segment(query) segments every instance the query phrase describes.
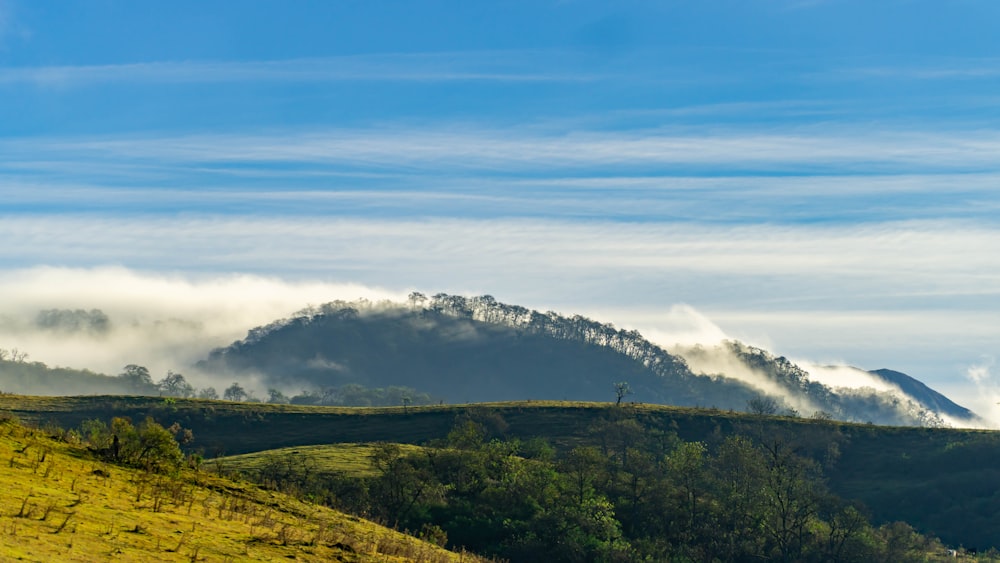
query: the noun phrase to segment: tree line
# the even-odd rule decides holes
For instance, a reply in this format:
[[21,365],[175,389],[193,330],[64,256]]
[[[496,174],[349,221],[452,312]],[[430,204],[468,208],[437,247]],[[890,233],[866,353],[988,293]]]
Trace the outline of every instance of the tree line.
[[183,398],[193,398],[242,402],[266,402],[276,404],[318,405],[335,406],[386,406],[427,405],[436,402],[429,394],[420,392],[408,387],[390,386],[383,388],[370,388],[357,384],[348,384],[301,391],[297,394],[289,395],[276,388],[268,388],[266,399],[256,397],[254,391],[246,388],[236,380],[220,393],[212,386],[197,389],[180,373],[168,371],[165,377],[155,383],[147,367],[129,363],[117,377],[131,390],[138,394]]
[[589,444],[558,451],[542,439],[505,439],[503,418],[488,411],[460,417],[446,438],[408,456],[395,444],[380,444],[371,458],[374,475],[358,479],[320,470],[306,459],[275,458],[249,475],[262,484],[299,494],[403,529],[414,530],[449,546],[515,561],[705,561],[870,561],[899,562],[932,560],[947,553],[938,540],[920,534],[903,522],[873,526],[863,507],[837,498],[825,487],[823,473],[837,463],[835,447],[821,463],[799,454],[793,437],[738,434],[718,438],[711,443],[680,440],[673,431],[650,431],[621,407],[588,428]]

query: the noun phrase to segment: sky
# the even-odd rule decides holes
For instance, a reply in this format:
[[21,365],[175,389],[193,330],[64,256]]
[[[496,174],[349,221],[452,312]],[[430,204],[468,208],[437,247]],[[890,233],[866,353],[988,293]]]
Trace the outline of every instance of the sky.
[[[403,298],[409,291],[490,294],[499,300],[638,328],[657,341],[737,338],[802,361],[902,370],[989,417],[1000,393],[1000,93],[1000,4],[992,0],[901,0],[425,1],[234,1],[0,0],[0,340],[27,347],[35,360],[108,371],[123,360],[119,352],[88,357],[93,343],[60,347],[18,334],[33,311],[55,307],[111,310],[127,326],[163,326],[164,319],[197,324],[205,330],[197,342],[166,339],[192,359],[257,325],[309,305],[343,297]],[[148,331],[128,341],[134,364],[155,353],[142,346]]]

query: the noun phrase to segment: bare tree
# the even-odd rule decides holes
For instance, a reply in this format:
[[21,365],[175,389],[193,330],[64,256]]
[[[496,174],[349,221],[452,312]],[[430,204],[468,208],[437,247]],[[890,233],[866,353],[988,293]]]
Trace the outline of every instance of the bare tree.
[[772,397],[761,395],[757,395],[747,401],[747,411],[752,414],[759,415],[773,415],[777,413],[779,406],[776,400]]
[[615,389],[616,395],[616,405],[620,405],[623,398],[628,395],[632,394],[632,391],[628,382],[617,382],[613,384]]

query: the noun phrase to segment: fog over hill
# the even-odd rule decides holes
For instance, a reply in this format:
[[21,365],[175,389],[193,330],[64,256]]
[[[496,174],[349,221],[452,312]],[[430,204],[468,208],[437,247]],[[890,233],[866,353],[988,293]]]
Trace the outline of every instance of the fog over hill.
[[528,399],[615,400],[615,383],[627,382],[631,391],[624,400],[742,410],[750,405],[762,411],[887,424],[939,426],[984,424],[974,414],[899,372],[870,372],[842,366],[811,366],[807,369],[755,347],[730,340],[714,346],[678,346],[669,351],[647,340],[637,331],[626,331],[579,316],[570,317],[502,303],[489,296],[471,297],[440,294],[430,297],[414,292],[407,302],[338,301],[303,310],[292,317],[250,330],[246,338],[216,350],[197,366],[203,372],[256,378],[265,385],[289,390],[334,388],[350,384],[371,387],[406,386],[450,402],[465,402]]
[[[196,388],[215,387],[220,393],[235,380],[264,400],[272,387],[290,396],[307,391],[313,400],[340,400],[342,405],[372,397],[358,387],[385,385],[378,399],[396,405],[408,392],[415,405],[420,400],[470,401],[509,398],[583,398],[604,401],[616,399],[612,383],[627,381],[633,391],[625,400],[747,409],[747,401],[761,394],[775,397],[777,411],[796,410],[802,417],[821,412],[849,420],[914,424],[989,425],[908,376],[778,357],[765,351],[772,345],[738,343],[711,320],[684,304],[638,317],[633,312],[616,310],[591,313],[602,320],[536,311],[486,298],[466,298],[443,294],[407,300],[407,292],[356,285],[311,281],[298,282],[247,275],[199,278],[152,276],[121,268],[81,270],[43,268],[0,275],[0,348],[10,355],[0,365],[0,391],[50,395],[149,392],[154,387],[116,378],[129,363],[148,367],[153,383],[179,372]],[[979,393],[962,398],[992,416],[993,380],[984,368],[972,381]],[[325,306],[314,306],[288,317],[289,311],[338,298]],[[610,320],[643,330],[621,330],[603,322]],[[349,398],[337,385],[351,385]]]

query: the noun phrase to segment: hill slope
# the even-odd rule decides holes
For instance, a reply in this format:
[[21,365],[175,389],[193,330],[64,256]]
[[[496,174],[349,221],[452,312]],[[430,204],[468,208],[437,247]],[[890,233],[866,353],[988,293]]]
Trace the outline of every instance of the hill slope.
[[425,302],[402,305],[336,302],[251,331],[246,339],[214,352],[198,367],[205,372],[261,375],[267,384],[280,387],[310,386],[322,388],[355,383],[369,387],[408,386],[454,403],[527,399],[606,400],[614,397],[613,382],[628,381],[637,401],[670,404],[742,407],[757,391],[739,381],[692,374],[682,359],[675,357],[633,332],[622,331],[579,317],[569,318],[501,304],[488,297],[468,299],[442,295]]
[[8,418],[0,421],[0,455],[5,461],[0,477],[0,535],[0,560],[87,562],[112,559],[122,561],[361,561],[473,561],[477,558],[449,553],[435,546],[357,518],[203,472],[185,471],[178,477],[155,475],[94,460],[84,448],[53,439],[43,431],[26,428]]
[[[626,410],[644,429],[675,432],[681,439],[712,444],[734,433],[791,437],[802,453],[825,463],[832,453],[839,459],[828,474],[831,488],[840,496],[865,502],[877,522],[904,520],[950,544],[984,548],[995,545],[995,531],[1000,524],[1000,436],[997,432],[939,428],[887,427],[785,417],[763,417],[724,411],[643,405],[626,406]],[[69,428],[87,419],[126,416],[139,421],[150,415],[165,424],[176,422],[195,431],[195,446],[210,455],[247,453],[294,446],[385,441],[418,444],[445,437],[460,417],[495,417],[504,436],[526,439],[541,436],[561,450],[593,442],[592,426],[617,408],[613,404],[528,402],[486,405],[379,408],[318,407],[125,397],[21,397],[0,395],[0,409],[37,423],[54,422]]]
[[972,419],[977,416],[967,409],[955,403],[945,396],[927,386],[918,380],[904,373],[888,369],[880,369],[869,371],[892,384],[897,386],[904,392],[932,410],[954,417],[962,419]]
[[[785,359],[734,341],[710,349],[692,348],[675,355],[642,337],[637,331],[625,331],[578,316],[568,317],[501,303],[489,296],[469,298],[441,294],[428,298],[415,293],[408,303],[333,302],[250,331],[245,339],[213,352],[198,368],[209,373],[260,378],[268,386],[283,389],[330,389],[335,396],[337,386],[354,385],[373,387],[407,386],[448,402],[476,402],[532,399],[602,401],[614,398],[614,382],[628,382],[632,394],[627,398],[638,402],[744,410],[758,396],[772,396],[776,412],[795,410],[809,416],[818,411],[841,420],[910,425],[939,426],[945,423],[936,409],[949,406],[926,388],[907,383],[887,391],[839,388],[813,380],[808,372]],[[688,359],[704,367],[692,371]]]

